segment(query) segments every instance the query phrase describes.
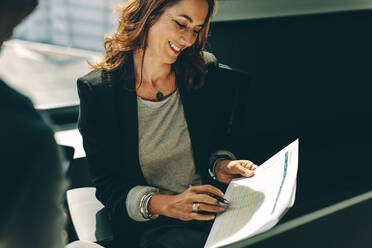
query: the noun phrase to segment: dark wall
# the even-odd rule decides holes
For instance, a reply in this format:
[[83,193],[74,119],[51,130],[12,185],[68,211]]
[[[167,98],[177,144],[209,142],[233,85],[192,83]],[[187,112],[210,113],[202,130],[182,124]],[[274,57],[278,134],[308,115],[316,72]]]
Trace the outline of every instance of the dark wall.
[[220,61],[248,72],[251,78],[250,86],[248,92],[242,92],[245,98],[243,115],[245,127],[238,132],[242,138],[241,145],[248,159],[261,163],[295,138],[300,138],[300,158],[298,184],[297,204],[303,207],[297,211],[303,213],[372,189],[372,163],[369,157],[372,151],[372,11],[356,11],[340,13],[228,22],[213,23],[208,49],[214,53]]

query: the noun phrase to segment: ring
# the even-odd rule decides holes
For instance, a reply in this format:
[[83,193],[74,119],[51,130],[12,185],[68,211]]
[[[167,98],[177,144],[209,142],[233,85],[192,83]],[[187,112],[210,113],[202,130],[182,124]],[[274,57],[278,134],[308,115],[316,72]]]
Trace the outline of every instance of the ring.
[[193,203],[192,208],[192,212],[198,212],[199,210],[199,208],[200,204],[198,203]]

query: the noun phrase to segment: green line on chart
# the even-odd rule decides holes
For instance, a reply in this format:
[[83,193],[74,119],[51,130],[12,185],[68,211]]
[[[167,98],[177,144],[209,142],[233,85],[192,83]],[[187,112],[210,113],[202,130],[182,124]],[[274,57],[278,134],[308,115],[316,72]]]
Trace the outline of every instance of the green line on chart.
[[273,214],[277,205],[278,200],[281,193],[282,188],[285,181],[286,176],[287,174],[288,158],[288,152],[285,153],[285,158],[284,171],[282,181],[276,198],[274,206],[272,210],[271,214]]

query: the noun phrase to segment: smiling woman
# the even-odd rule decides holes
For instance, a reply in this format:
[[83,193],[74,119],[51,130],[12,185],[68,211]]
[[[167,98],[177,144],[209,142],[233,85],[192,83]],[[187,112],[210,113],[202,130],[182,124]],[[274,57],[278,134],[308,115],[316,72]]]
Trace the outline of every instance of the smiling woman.
[[[146,1],[130,0],[121,7],[121,13],[117,30],[113,36],[106,37],[104,46],[106,52],[104,60],[100,63],[91,66],[95,69],[101,69],[111,71],[125,65],[133,55],[133,51],[141,51],[143,56],[146,49],[152,50],[147,46],[153,42],[150,42],[152,30],[160,31],[157,36],[152,36],[154,40],[166,32],[168,35],[176,30],[179,36],[185,33],[188,40],[178,40],[173,42],[182,42],[182,44],[173,44],[168,40],[166,45],[171,47],[175,54],[181,57],[176,61],[174,57],[167,62],[176,62],[173,66],[175,71],[179,70],[190,88],[200,88],[205,76],[204,67],[204,62],[201,52],[205,46],[209,29],[210,19],[214,13],[216,4],[214,0],[194,0],[186,1],[172,0]],[[190,15],[197,14],[198,20],[193,20]],[[189,39],[190,30],[192,30],[192,40]],[[186,42],[192,42],[192,46],[186,44]],[[180,54],[180,49],[185,50]],[[168,12],[163,15],[164,11]],[[187,14],[183,12],[191,12]]]
[[215,9],[215,0],[129,0],[121,9],[121,15],[117,31],[114,35],[106,38],[105,46],[106,54],[103,61],[92,66],[95,70],[78,80],[80,103],[79,129],[82,135],[85,150],[93,181],[97,189],[97,198],[106,206],[114,233],[114,241],[117,247],[170,247],[202,247],[207,239],[211,222],[217,213],[223,212],[224,208],[216,198],[224,196],[220,189],[210,184],[217,182],[228,184],[235,176],[253,177],[256,166],[252,162],[245,160],[236,160],[226,139],[226,133],[230,112],[224,113],[212,104],[218,98],[212,95],[213,81],[221,78],[214,56],[204,51],[210,21]]

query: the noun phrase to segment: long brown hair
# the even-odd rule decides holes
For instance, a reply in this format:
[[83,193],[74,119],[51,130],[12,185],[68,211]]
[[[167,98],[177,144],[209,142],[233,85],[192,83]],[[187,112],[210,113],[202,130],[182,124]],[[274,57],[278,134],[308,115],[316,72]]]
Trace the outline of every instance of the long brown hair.
[[[130,59],[134,51],[141,48],[145,51],[146,45],[146,40],[149,29],[158,19],[164,11],[166,7],[170,7],[181,0],[129,0],[120,7],[120,16],[117,29],[113,36],[107,36],[104,43],[105,55],[103,61],[96,64],[91,64],[93,69],[99,69],[107,71],[111,71],[123,67]],[[198,89],[203,85],[206,73],[205,68],[205,63],[202,52],[205,46],[210,25],[210,20],[215,11],[216,4],[215,0],[206,0],[209,6],[208,11],[203,28],[199,34],[196,41],[192,46],[185,49],[179,56],[177,60],[172,66],[176,73],[182,76],[185,83],[188,88]]]

